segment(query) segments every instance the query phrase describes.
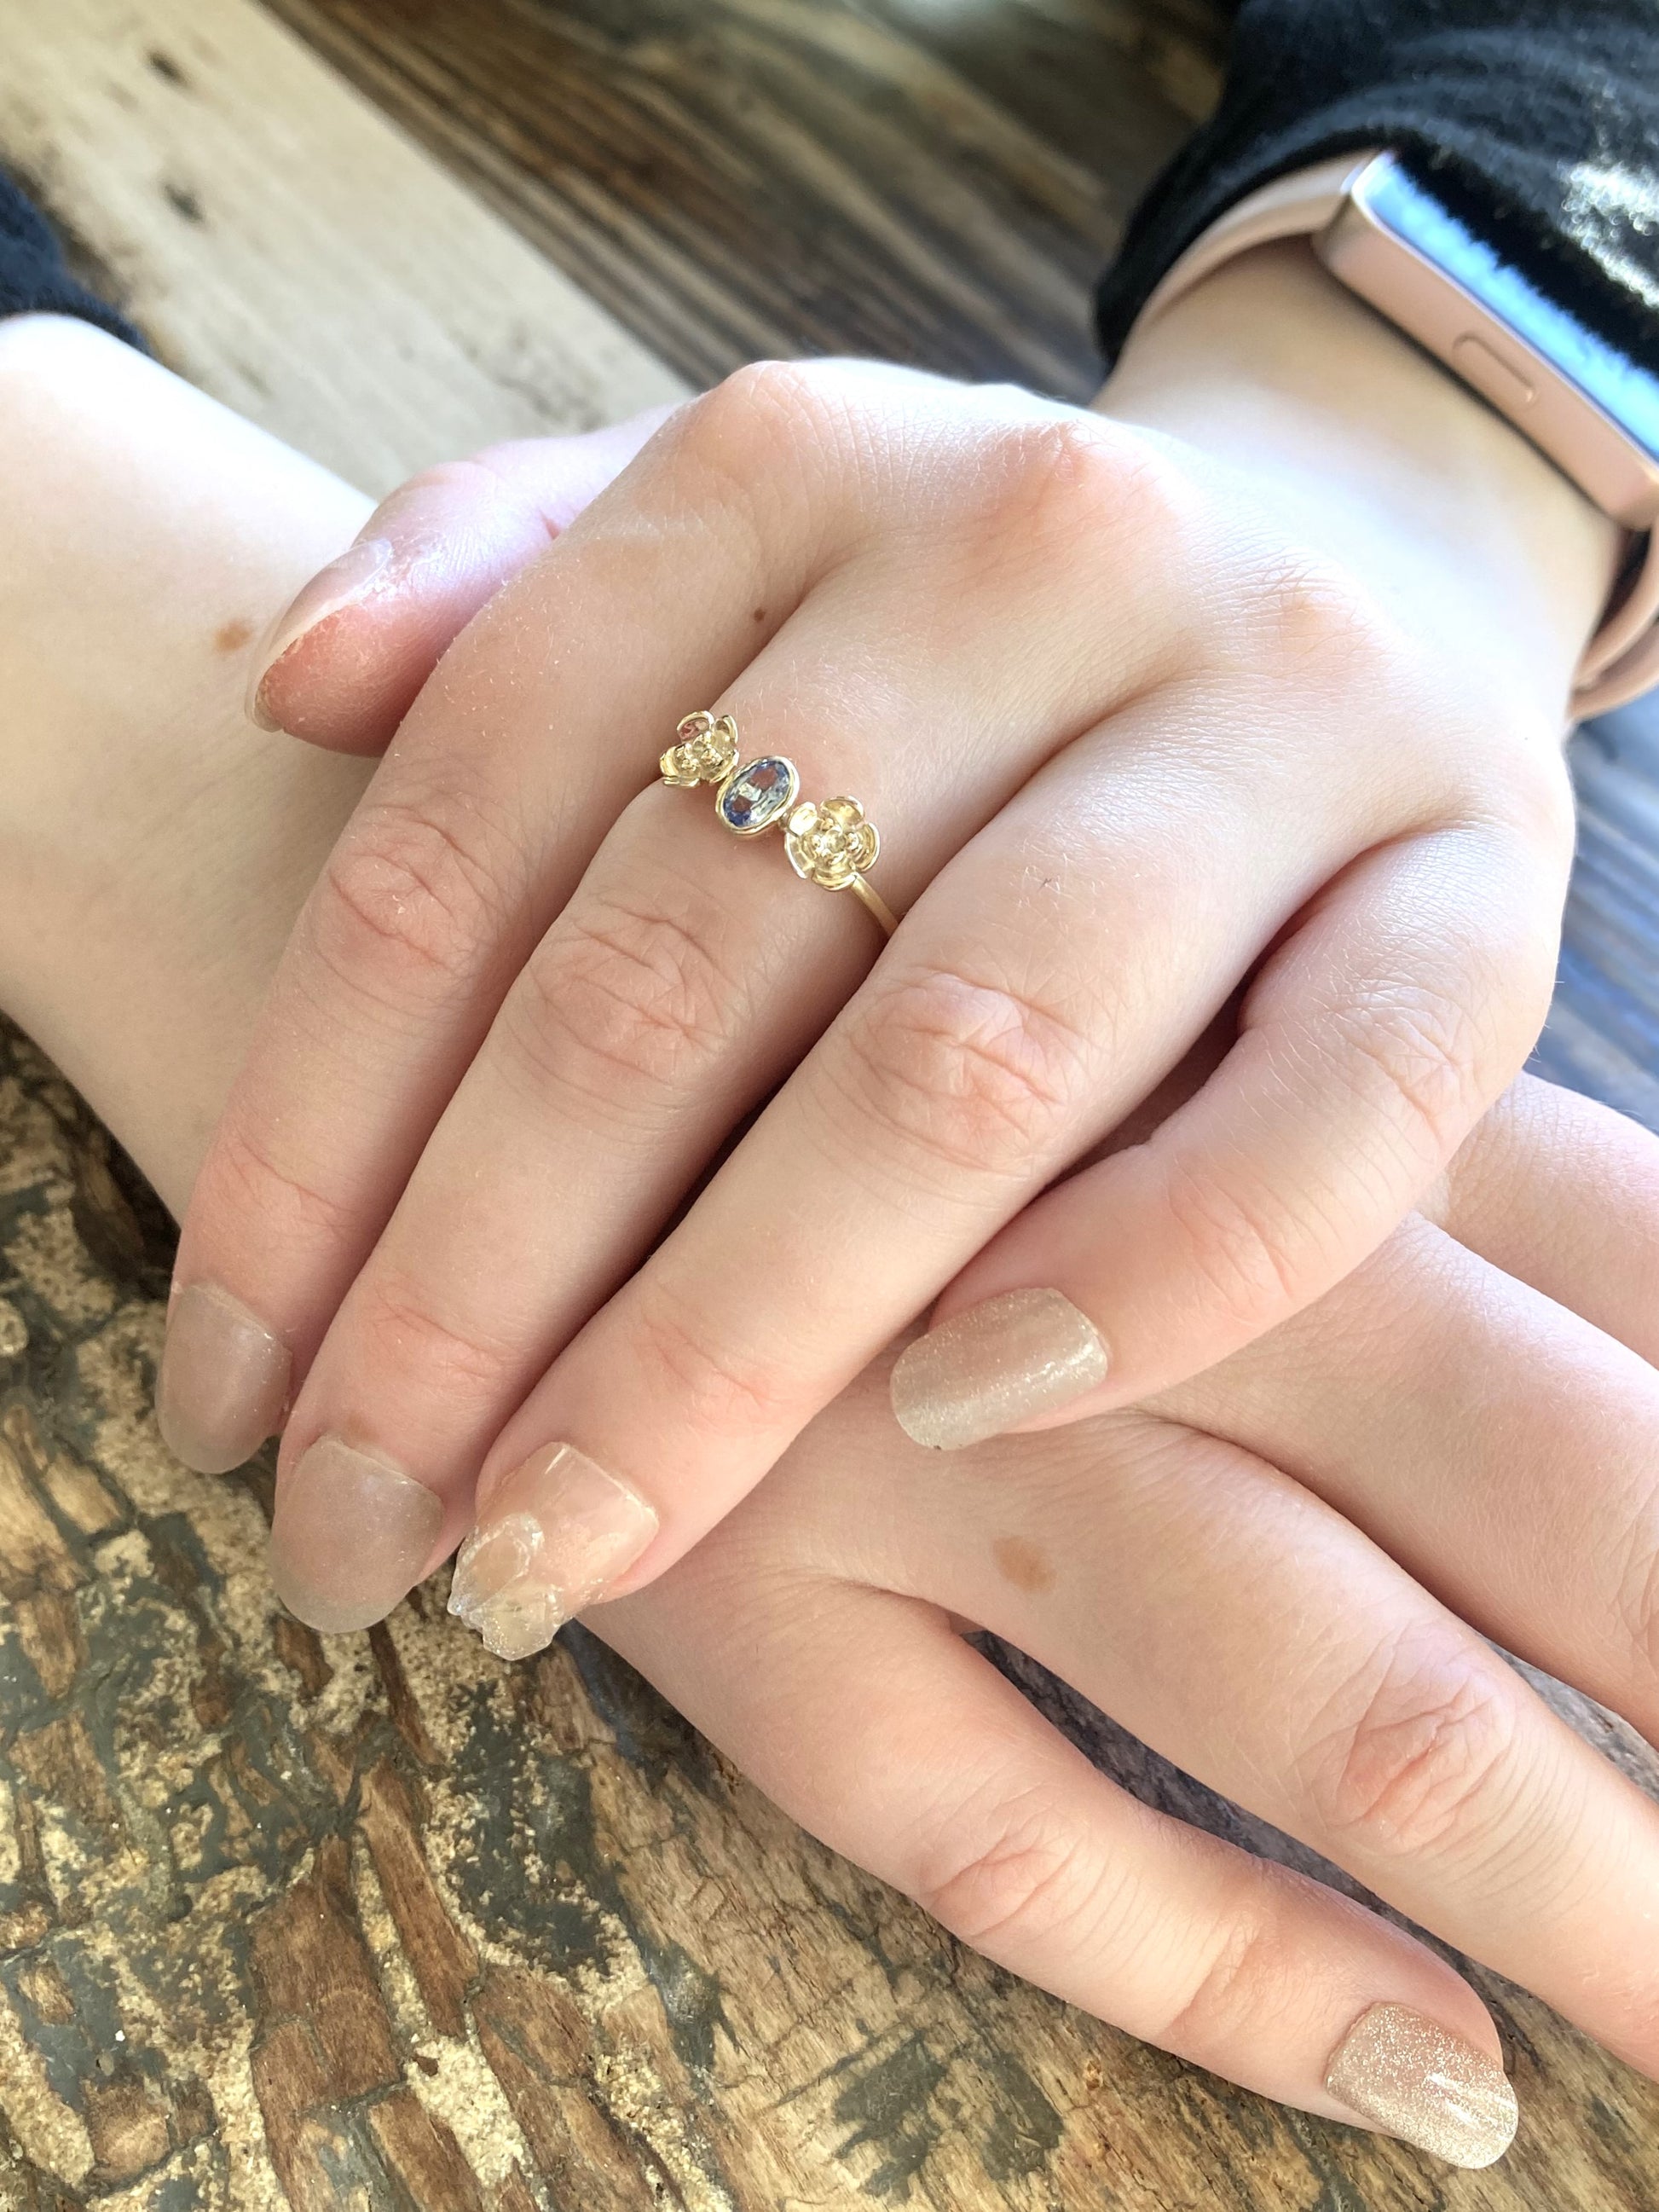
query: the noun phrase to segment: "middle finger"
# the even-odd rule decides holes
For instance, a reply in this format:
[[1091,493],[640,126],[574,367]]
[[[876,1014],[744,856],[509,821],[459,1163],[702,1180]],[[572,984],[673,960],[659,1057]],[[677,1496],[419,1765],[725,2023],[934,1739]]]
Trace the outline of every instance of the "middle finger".
[[[1101,1136],[1176,1062],[1233,988],[1239,971],[1332,872],[1395,823],[1401,797],[1385,781],[1316,763],[1328,746],[1286,744],[1275,765],[1237,744],[1238,687],[1197,675],[1134,700],[1048,762],[932,883],[870,977],[665,1242],[586,1326],[497,1438],[480,1480],[478,1528],[458,1571],[457,1607],[489,1638],[508,1615],[518,1656],[605,1588],[626,1591],[672,1563],[759,1480],[796,1432],[1048,1182]],[[598,1582],[583,1520],[593,1499],[632,1515],[632,1547],[611,1542]],[[1104,1358],[1092,1331],[1078,1356]]]
[[[689,704],[718,695],[869,534],[884,496],[921,544],[948,508],[953,448],[992,405],[1014,451],[1070,410],[1004,394],[1000,400],[902,371],[854,376],[762,364],[682,410],[560,539],[498,593],[454,645],[401,728],[302,913],[186,1212],[157,1399],[163,1434],[179,1455],[204,1472],[234,1467],[273,1430],[510,985],[622,808],[647,783],[663,736]],[[872,463],[848,390],[927,387],[926,430],[909,439],[903,469]],[[1161,638],[1168,627],[1130,591],[1121,620]]]

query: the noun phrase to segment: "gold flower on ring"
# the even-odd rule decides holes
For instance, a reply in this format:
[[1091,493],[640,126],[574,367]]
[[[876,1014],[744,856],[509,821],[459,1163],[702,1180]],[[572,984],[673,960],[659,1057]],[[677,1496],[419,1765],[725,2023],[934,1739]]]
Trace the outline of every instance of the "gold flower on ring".
[[802,878],[830,890],[843,890],[873,865],[879,850],[876,827],[866,819],[862,805],[854,799],[840,796],[821,805],[809,800],[796,806],[788,816],[785,836],[786,850],[792,866]]
[[659,757],[659,774],[666,783],[681,787],[722,783],[737,763],[739,743],[734,720],[727,714],[716,720],[704,709],[685,717],[677,727],[677,743]]

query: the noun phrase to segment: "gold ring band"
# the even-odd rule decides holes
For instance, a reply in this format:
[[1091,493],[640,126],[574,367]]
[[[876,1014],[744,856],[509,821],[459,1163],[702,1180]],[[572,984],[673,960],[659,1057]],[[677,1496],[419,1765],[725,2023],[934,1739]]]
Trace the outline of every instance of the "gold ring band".
[[802,879],[831,890],[850,890],[889,937],[897,927],[896,918],[866,878],[879,852],[879,836],[857,800],[842,796],[820,804],[799,799],[799,775],[793,762],[781,755],[765,755],[744,763],[733,717],[700,710],[684,718],[677,727],[677,742],[659,757],[659,775],[665,784],[681,787],[714,785],[716,817],[732,835],[754,837],[781,823],[789,863]]

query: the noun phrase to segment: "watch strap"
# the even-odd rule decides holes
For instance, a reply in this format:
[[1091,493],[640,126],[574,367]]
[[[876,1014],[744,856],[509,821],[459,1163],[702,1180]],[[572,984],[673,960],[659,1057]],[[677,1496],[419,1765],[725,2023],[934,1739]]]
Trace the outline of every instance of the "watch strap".
[[[1275,179],[1239,200],[1184,251],[1150,294],[1135,321],[1139,328],[1154,319],[1215,270],[1253,248],[1292,237],[1317,237],[1337,221],[1348,200],[1352,182],[1382,149],[1374,148],[1352,152]],[[1601,622],[1580,659],[1571,702],[1574,716],[1583,718],[1626,702],[1659,684],[1659,531],[1632,535],[1630,554]],[[1437,353],[1442,366],[1480,397],[1492,400],[1476,382]]]

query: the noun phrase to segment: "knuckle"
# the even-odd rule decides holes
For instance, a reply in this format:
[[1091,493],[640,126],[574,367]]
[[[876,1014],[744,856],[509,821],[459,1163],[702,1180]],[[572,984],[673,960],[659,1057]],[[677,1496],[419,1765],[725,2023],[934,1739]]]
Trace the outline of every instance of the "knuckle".
[[376,510],[370,524],[390,518],[395,520],[399,511],[413,496],[429,490],[447,490],[454,488],[486,492],[501,487],[501,479],[476,457],[447,459],[429,465],[401,482]]
[[690,451],[723,469],[745,471],[785,451],[791,453],[821,441],[854,400],[831,365],[765,359],[740,367],[685,408],[679,434]]
[[1235,1324],[1249,1334],[1286,1306],[1301,1303],[1304,1269],[1335,1237],[1319,1211],[1320,1193],[1310,1184],[1298,1191],[1294,1202],[1264,1182],[1247,1181],[1238,1173],[1227,1179],[1179,1158],[1172,1164],[1163,1190],[1163,1206],[1178,1251],[1189,1271]]
[[676,1423],[702,1437],[730,1442],[745,1435],[771,1436],[793,1426],[787,1370],[779,1362],[713,1339],[708,1318],[659,1290],[629,1318],[636,1352],[646,1366],[648,1392],[672,1399]]
[[919,1867],[912,1890],[918,1902],[950,1932],[975,1948],[1019,1951],[1075,1923],[1096,1886],[1075,1829],[1061,1821],[1040,1793],[1023,1792],[955,1822]]
[[[1480,820],[1482,807],[1521,848],[1516,858],[1522,866],[1547,869],[1554,895],[1565,882],[1573,859],[1577,824],[1572,781],[1558,733],[1548,729],[1517,741],[1514,727],[1507,723],[1500,733],[1503,741],[1494,773],[1483,774],[1480,795],[1471,794],[1471,815]],[[1486,769],[1486,762],[1476,762],[1476,769]]]
[[514,477],[509,464],[514,441],[506,441],[468,457],[433,464],[401,484],[377,512],[377,520],[396,527],[412,508],[418,517],[428,506],[423,495],[437,495],[437,511],[449,518],[445,526],[454,529],[465,519],[488,510],[512,514],[537,536],[556,537],[559,532],[528,489]]
[[[1206,2053],[1236,2054],[1243,2040],[1259,2030],[1262,2019],[1273,2017],[1295,1974],[1292,1951],[1285,1942],[1281,1919],[1262,1896],[1245,1899],[1224,1922],[1218,1943],[1206,1957],[1179,2005],[1158,2033],[1158,2044],[1204,2063]],[[1272,1894],[1285,1876],[1265,1861],[1249,1877],[1255,1887]]]
[[1079,413],[1010,424],[1002,433],[1002,465],[990,477],[990,522],[1000,539],[1042,547],[1058,557],[1109,556],[1113,564],[1174,542],[1191,501],[1190,488],[1173,459],[1157,444],[1101,417]]
[[1490,1808],[1510,1768],[1516,1707],[1497,1679],[1494,1662],[1407,1638],[1385,1649],[1331,1700],[1329,1727],[1316,1732],[1297,1762],[1311,1801],[1331,1835],[1391,1858],[1443,1851],[1488,1827]]
[[862,1138],[871,1124],[898,1152],[904,1171],[946,1172],[953,1183],[967,1170],[981,1179],[1026,1181],[1070,1119],[1085,1072],[1085,1042],[1066,1020],[1019,992],[949,970],[915,971],[873,994],[850,1021],[846,1033]]
[[203,1197],[223,1204],[228,1218],[258,1220],[262,1238],[277,1245],[336,1239],[350,1226],[350,1208],[294,1168],[279,1163],[262,1139],[246,1126],[232,1121],[221,1131],[203,1186]]
[[312,943],[331,971],[374,997],[395,1003],[409,995],[444,994],[468,981],[503,921],[503,896],[494,873],[470,838],[444,822],[441,809],[382,800],[362,808],[324,868],[312,915]]
[[628,904],[612,897],[594,897],[562,920],[532,954],[503,1011],[508,1044],[538,1085],[552,1081],[580,1095],[605,1100],[670,1091],[680,1098],[731,1039],[743,1013],[739,992],[730,984],[706,945],[708,931],[692,916],[663,902]]
[[1357,574],[1308,547],[1280,544],[1248,567],[1234,605],[1233,633],[1249,662],[1279,681],[1291,670],[1303,688],[1370,696],[1399,691],[1401,672],[1417,663],[1396,620]]
[[[1449,1158],[1482,1108],[1496,1054],[1468,1000],[1477,994],[1402,976],[1385,990],[1374,988],[1358,1005],[1333,1007],[1332,1042],[1343,1054],[1355,1085],[1376,1094],[1377,1102],[1419,1139],[1427,1158],[1437,1166]],[[1490,1006],[1498,1002],[1495,994],[1480,994]],[[1505,1065],[1505,1078],[1516,1071]]]
[[361,1346],[360,1371],[394,1376],[418,1376],[422,1389],[450,1398],[471,1399],[495,1394],[516,1364],[512,1346],[490,1340],[480,1332],[464,1329],[434,1314],[428,1300],[397,1274],[386,1273],[365,1285],[353,1302],[352,1329]]

